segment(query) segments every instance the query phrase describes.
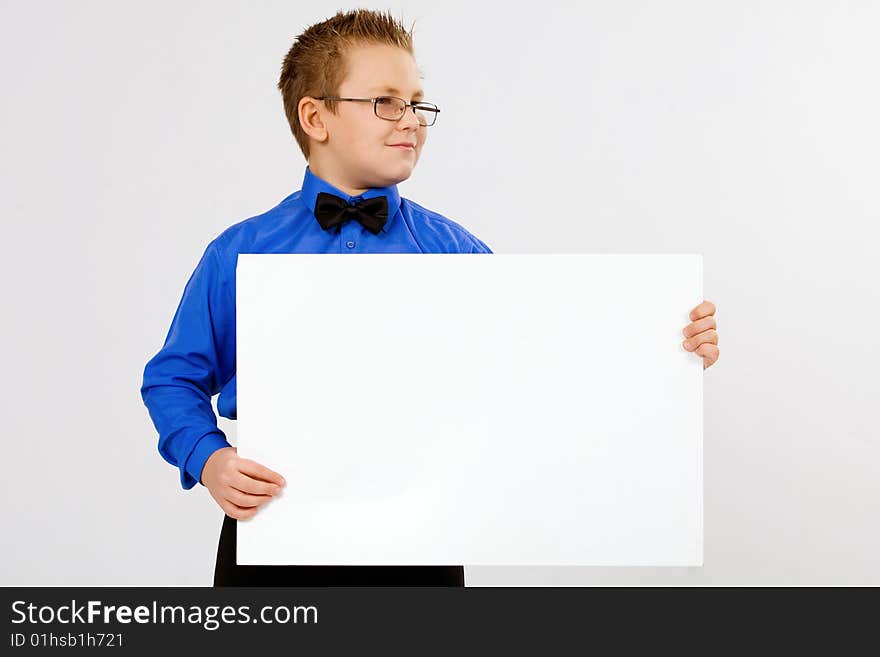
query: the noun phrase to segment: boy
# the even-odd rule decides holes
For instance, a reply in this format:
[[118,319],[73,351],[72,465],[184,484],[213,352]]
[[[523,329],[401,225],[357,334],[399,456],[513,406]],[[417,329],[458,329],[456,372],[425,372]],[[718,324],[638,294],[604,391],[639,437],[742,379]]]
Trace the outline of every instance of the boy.
[[[465,585],[463,566],[238,566],[235,562],[236,521],[251,517],[286,484],[282,476],[259,463],[239,457],[217,426],[210,399],[219,392],[218,411],[224,417],[236,419],[235,338],[235,269],[238,253],[492,253],[488,246],[457,223],[400,196],[396,184],[409,178],[440,109],[424,101],[410,33],[387,13],[357,10],[342,13],[310,27],[296,39],[284,60],[278,85],[293,134],[307,161],[302,188],[265,213],[232,225],[210,243],[186,286],[163,347],[146,365],[141,393],[159,434],[159,453],[179,470],[184,490],[202,482],[225,513],[215,567],[214,585],[335,586]],[[712,304],[705,302],[692,311],[693,322],[685,330],[708,367],[718,355]]]

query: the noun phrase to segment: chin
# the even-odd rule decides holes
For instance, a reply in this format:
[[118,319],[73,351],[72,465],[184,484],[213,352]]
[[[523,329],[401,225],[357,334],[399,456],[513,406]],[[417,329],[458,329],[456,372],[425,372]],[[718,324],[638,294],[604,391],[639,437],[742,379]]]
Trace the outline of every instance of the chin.
[[397,177],[399,179],[393,184],[397,184],[406,180],[411,177],[413,170],[412,167],[408,168]]
[[398,167],[395,169],[391,169],[387,171],[387,175],[383,177],[386,182],[374,186],[378,187],[395,185],[406,180],[412,175],[413,167],[409,166],[405,167]]

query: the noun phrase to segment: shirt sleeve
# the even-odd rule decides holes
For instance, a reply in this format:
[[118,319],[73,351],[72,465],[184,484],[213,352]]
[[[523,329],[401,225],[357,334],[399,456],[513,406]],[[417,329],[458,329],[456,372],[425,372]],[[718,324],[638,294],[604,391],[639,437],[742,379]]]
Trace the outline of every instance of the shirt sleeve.
[[209,456],[218,449],[230,446],[224,433],[218,428],[216,416],[211,405],[211,399],[235,373],[235,317],[234,272],[225,271],[221,264],[221,256],[215,239],[208,246],[186,285],[163,346],[147,364],[144,371],[141,395],[159,435],[158,451],[166,461],[179,468],[182,488],[189,489],[200,483],[202,469]]
[[488,245],[475,236],[471,235],[471,237],[474,243],[472,248],[471,253],[485,253],[492,254],[493,252]]

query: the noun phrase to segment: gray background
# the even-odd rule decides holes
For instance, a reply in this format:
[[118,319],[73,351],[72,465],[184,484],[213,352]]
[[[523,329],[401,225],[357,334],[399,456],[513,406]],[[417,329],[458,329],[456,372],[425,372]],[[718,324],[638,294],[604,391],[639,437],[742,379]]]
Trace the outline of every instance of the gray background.
[[[705,565],[699,568],[467,568],[467,585],[723,584],[880,584],[880,448],[877,429],[878,233],[880,9],[876,2],[636,2],[461,3],[432,1],[374,5],[416,22],[416,46],[427,97],[443,109],[412,178],[400,184],[402,194],[465,225],[498,253],[703,253],[705,297],[717,303],[721,358],[705,375]],[[157,435],[138,394],[144,364],[160,347],[188,277],[207,243],[228,225],[267,210],[300,186],[305,163],[288,129],[275,85],[282,58],[296,33],[336,12],[337,2],[17,2],[0,3],[0,135],[3,297],[4,539],[0,545],[0,585],[210,585],[222,512],[203,487],[182,491],[176,470],[156,452]],[[220,421],[234,443],[235,423]]]

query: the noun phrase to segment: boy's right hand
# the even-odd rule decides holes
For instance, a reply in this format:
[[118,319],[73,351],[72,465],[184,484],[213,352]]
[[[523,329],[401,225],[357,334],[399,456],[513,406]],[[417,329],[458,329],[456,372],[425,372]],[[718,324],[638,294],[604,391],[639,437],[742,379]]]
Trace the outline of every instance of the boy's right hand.
[[227,515],[239,520],[249,518],[256,514],[260,506],[270,500],[281,491],[286,482],[281,475],[252,460],[238,457],[236,447],[229,446],[217,450],[210,455],[202,470],[201,481],[209,490],[214,499]]

